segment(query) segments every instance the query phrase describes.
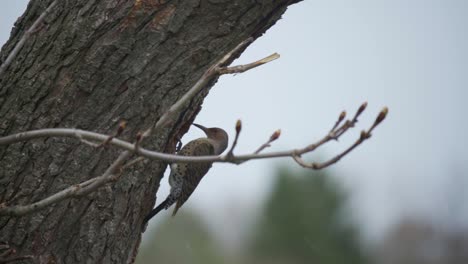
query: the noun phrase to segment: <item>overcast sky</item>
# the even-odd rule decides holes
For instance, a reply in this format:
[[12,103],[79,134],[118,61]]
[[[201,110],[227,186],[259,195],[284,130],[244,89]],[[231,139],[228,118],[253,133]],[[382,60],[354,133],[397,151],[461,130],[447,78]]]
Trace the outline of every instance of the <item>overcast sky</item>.
[[[206,125],[226,128],[232,137],[235,121],[240,117],[244,125],[237,153],[248,153],[265,141],[274,130],[282,128],[281,138],[270,150],[280,150],[304,146],[324,135],[335,121],[340,111],[346,110],[351,114],[363,101],[368,101],[369,106],[357,129],[338,143],[334,143],[320,151],[320,157],[326,158],[343,149],[357,137],[360,129],[369,126],[382,106],[388,106],[390,110],[388,118],[375,132],[370,140],[329,170],[353,190],[352,205],[356,218],[367,227],[366,233],[371,238],[378,235],[403,214],[419,214],[439,223],[451,215],[453,225],[463,223],[468,217],[468,204],[461,202],[455,211],[448,203],[451,197],[456,197],[462,201],[468,198],[467,172],[468,166],[467,148],[468,122],[466,106],[468,77],[468,0],[354,0],[308,0],[291,7],[280,21],[262,37],[252,44],[235,64],[251,62],[275,52],[281,53],[281,59],[243,74],[222,77],[207,97],[196,122]],[[256,211],[269,190],[274,169],[281,164],[296,165],[289,160],[252,161],[242,165],[216,164],[184,207],[196,207],[214,226],[222,227],[226,219],[240,224]],[[0,12],[0,43],[4,43],[16,18],[25,10],[27,0],[2,1]],[[184,143],[203,134],[195,128],[183,138]],[[165,196],[168,190],[166,177],[160,195]]]

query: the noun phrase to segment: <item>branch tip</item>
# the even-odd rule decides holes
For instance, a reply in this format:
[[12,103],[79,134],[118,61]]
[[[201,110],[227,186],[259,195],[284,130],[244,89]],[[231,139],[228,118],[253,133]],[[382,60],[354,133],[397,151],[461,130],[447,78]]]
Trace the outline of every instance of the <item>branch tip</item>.
[[279,129],[275,131],[271,136],[269,142],[275,141],[276,140],[280,137],[281,133],[281,129]]
[[270,62],[279,58],[280,58],[280,55],[278,53],[274,53],[270,55],[269,56],[262,59],[258,61],[258,63],[263,64]]
[[342,122],[346,116],[346,111],[342,111],[340,114],[338,121],[338,122]]
[[236,131],[236,133],[240,133],[240,132],[242,128],[242,123],[240,119],[238,119],[236,123],[235,129]]
[[383,121],[386,117],[388,113],[388,107],[384,107],[380,112],[375,121],[374,124],[377,125]]
[[233,152],[237,144],[238,140],[242,127],[242,123],[240,119],[238,119],[235,126],[235,130],[236,132],[234,140],[232,145],[230,149],[227,154],[228,159],[233,160],[234,155]]
[[215,70],[218,75],[229,74],[233,74],[242,73],[249,70],[257,67],[270,62],[280,57],[279,53],[274,53],[264,58],[248,64],[234,66],[228,67],[217,67]]
[[368,104],[367,102],[364,102],[359,108],[356,114],[356,116],[359,116],[366,108]]
[[337,131],[343,129],[341,128],[337,130],[337,129],[344,119],[345,119],[346,115],[346,111],[342,111],[339,116],[337,121],[336,121],[334,125],[329,132],[329,134],[333,133],[336,141],[339,136],[337,133],[339,132]]

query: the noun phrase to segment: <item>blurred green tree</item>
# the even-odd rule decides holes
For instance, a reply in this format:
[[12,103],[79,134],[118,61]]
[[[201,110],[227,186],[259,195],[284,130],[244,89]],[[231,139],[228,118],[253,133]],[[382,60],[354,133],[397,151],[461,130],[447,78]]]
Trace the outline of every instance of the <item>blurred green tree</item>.
[[208,229],[205,227],[200,219],[186,209],[178,213],[177,217],[165,219],[163,223],[153,232],[149,232],[150,239],[142,245],[136,260],[136,264],[161,263],[167,264],[171,263],[190,264],[209,264],[228,263],[223,255],[223,250],[215,241]]
[[250,249],[250,254],[252,258],[252,263],[303,263],[340,264],[367,263],[367,259],[360,250],[356,237],[356,231],[351,224],[343,219],[344,215],[342,211],[345,194],[330,177],[323,172],[304,171],[297,172],[283,168],[278,171],[278,176],[271,195],[259,220],[253,231],[252,243]]

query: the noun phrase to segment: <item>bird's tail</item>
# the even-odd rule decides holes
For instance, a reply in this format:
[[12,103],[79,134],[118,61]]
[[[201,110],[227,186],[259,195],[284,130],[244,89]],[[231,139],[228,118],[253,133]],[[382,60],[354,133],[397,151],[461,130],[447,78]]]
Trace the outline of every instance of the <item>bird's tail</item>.
[[178,210],[181,206],[180,202],[178,201],[176,204],[176,205],[172,214],[172,216],[173,218],[176,214]]
[[143,224],[143,226],[153,217],[157,214],[163,209],[165,209],[169,201],[169,197],[168,197],[160,204],[149,213],[145,218]]

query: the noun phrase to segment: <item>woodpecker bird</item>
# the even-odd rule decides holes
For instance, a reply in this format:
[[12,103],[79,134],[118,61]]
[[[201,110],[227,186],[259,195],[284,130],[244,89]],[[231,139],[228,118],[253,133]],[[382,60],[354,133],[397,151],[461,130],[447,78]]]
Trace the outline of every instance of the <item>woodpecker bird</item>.
[[[169,196],[159,205],[151,211],[145,219],[144,224],[163,209],[168,209],[172,204],[176,203],[172,216],[174,216],[178,210],[187,200],[193,192],[203,177],[212,166],[212,162],[202,162],[200,163],[175,163],[171,164],[171,172],[169,178],[169,183],[171,187]],[[207,128],[201,125],[193,123],[193,125],[201,129],[208,136],[205,138],[199,138],[189,142],[179,151],[178,155],[187,156],[195,156],[218,155],[222,153],[228,146],[228,135],[223,129],[215,127],[211,128]]]

